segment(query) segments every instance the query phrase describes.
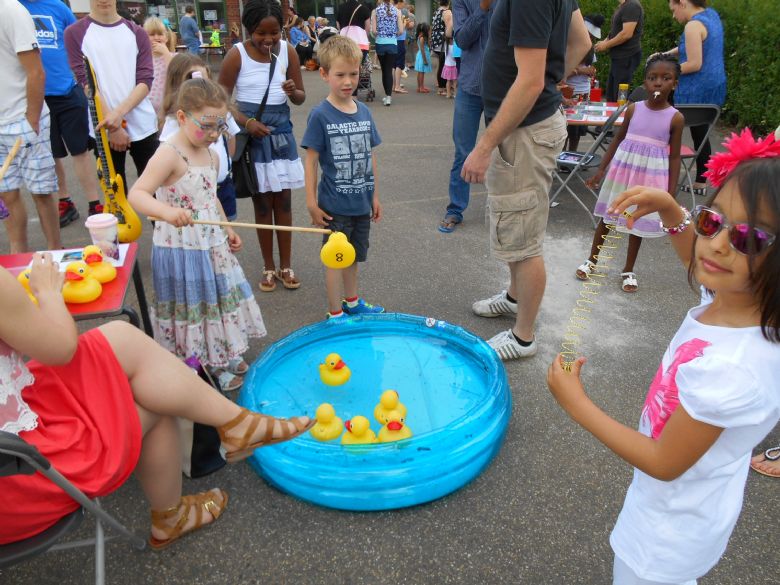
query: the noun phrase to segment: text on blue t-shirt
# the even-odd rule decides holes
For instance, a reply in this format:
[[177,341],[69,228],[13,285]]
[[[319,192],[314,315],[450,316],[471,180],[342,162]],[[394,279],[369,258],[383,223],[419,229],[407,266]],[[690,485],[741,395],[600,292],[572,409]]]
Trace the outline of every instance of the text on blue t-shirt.
[[318,188],[318,206],[331,213],[350,216],[366,215],[371,213],[374,190],[374,179],[372,163],[372,149],[382,143],[369,109],[363,103],[357,102],[357,111],[353,114],[344,113],[325,100],[310,111],[307,127],[301,144],[305,148],[311,148],[319,153],[319,163],[322,169],[322,174]]
[[45,96],[63,96],[69,94],[76,83],[75,78],[69,66],[64,40],[64,29],[77,21],[71,9],[60,0],[19,0],[31,15],[35,26],[38,45],[41,51],[41,57],[46,75],[45,86]]

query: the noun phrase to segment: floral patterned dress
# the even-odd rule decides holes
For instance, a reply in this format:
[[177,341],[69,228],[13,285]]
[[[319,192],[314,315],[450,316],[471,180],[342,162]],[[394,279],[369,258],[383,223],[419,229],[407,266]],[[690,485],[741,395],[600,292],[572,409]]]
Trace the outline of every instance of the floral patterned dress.
[[[249,337],[264,337],[266,332],[261,313],[243,271],[228,245],[226,232],[219,226],[197,225],[178,228],[161,220],[154,225],[152,264],[154,295],[151,311],[155,340],[182,359],[197,355],[202,364],[224,368],[230,359],[238,358],[247,350]],[[221,221],[216,193],[217,172],[212,159],[209,166],[192,166],[184,155],[170,143],[164,143],[184,158],[188,166],[184,175],[172,185],[159,187],[155,198],[166,204],[191,210],[194,219]]]

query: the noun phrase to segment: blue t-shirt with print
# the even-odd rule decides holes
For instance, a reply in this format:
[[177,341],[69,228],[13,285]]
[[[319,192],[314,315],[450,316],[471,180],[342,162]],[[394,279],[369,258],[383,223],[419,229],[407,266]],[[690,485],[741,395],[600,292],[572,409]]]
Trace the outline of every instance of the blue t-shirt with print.
[[357,102],[357,111],[353,114],[344,113],[336,108],[326,99],[310,111],[307,127],[301,144],[318,152],[322,174],[318,188],[318,204],[320,208],[339,215],[354,216],[371,214],[374,189],[374,179],[372,163],[372,149],[380,144],[381,140],[369,109],[363,103]]
[[18,0],[31,14],[35,26],[38,45],[41,51],[41,57],[46,75],[45,86],[45,96],[61,96],[69,94],[76,82],[68,62],[64,39],[64,29],[76,22],[76,18],[68,6],[60,0]]

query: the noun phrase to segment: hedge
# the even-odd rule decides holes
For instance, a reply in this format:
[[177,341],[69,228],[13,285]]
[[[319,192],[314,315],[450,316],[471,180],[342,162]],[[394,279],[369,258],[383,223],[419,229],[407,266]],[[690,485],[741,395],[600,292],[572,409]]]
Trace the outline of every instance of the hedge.
[[[748,126],[760,132],[774,130],[780,123],[780,65],[777,60],[780,55],[780,3],[776,0],[711,0],[708,4],[718,11],[723,22],[725,37],[724,55],[727,78],[727,99],[721,118],[728,124],[739,127]],[[667,0],[641,0],[646,13],[642,45],[644,56],[677,46],[683,27],[673,19]],[[608,35],[611,16],[618,5],[618,0],[579,0],[583,14],[601,13],[607,18],[602,29],[603,36]],[[596,64],[601,85],[606,84],[609,67],[609,58],[603,55]],[[644,79],[641,66],[635,76],[633,85],[640,85]]]

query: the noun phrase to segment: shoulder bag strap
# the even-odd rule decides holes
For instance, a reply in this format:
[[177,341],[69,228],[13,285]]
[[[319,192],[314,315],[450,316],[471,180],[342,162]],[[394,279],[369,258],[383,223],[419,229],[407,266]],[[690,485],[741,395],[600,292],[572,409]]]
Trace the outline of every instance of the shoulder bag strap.
[[351,16],[349,22],[347,26],[352,26],[352,21],[355,15],[362,5],[359,1],[358,4]]
[[[262,123],[261,118],[265,108],[269,93],[270,89],[270,85],[272,81],[278,57],[271,50],[271,59],[269,71],[269,78],[267,87],[264,95],[255,117],[257,121]],[[280,49],[281,52],[281,46]]]

